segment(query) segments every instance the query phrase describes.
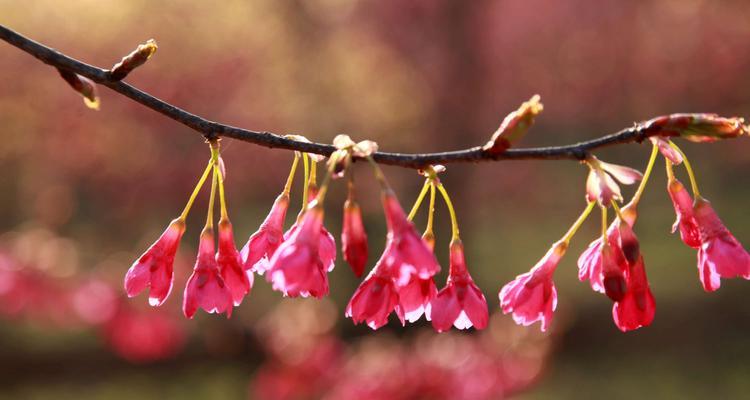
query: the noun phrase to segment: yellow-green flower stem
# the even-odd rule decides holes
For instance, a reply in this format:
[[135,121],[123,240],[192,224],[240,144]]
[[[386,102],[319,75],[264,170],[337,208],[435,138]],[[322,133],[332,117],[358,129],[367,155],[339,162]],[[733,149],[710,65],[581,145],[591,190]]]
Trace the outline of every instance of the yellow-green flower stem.
[[304,176],[303,190],[302,199],[302,208],[303,212],[306,208],[308,203],[308,196],[309,180],[310,172],[309,159],[309,155],[303,152],[302,158],[303,156]]
[[658,146],[653,143],[651,155],[642,179],[636,191],[628,205],[628,206],[633,207],[637,206],[648,182],[654,166],[658,153]]
[[311,157],[310,158],[310,175],[309,179],[310,181],[309,185],[316,185],[317,183],[317,161]]
[[214,172],[218,178],[220,203],[221,219],[224,220],[228,220],[228,215],[225,196],[224,185],[224,179],[218,166],[219,165],[214,165]]
[[390,190],[390,187],[379,165],[373,160],[371,156],[367,156],[368,163],[372,166],[376,179],[381,187],[382,191]]
[[563,243],[567,246],[585,221],[588,217],[593,209],[596,203],[596,201],[589,202],[584,210],[578,218],[559,242]]
[[422,202],[427,192],[431,185],[430,178],[426,179],[422,188],[412,208],[407,217],[408,221],[412,221]]
[[[333,172],[340,153],[334,151],[330,157],[329,167],[326,169],[326,173],[324,177],[323,181],[317,193],[315,205],[321,205],[324,201]],[[316,166],[317,164],[315,160],[311,160],[312,164],[312,173],[310,179],[310,184],[315,185]]]
[[601,236],[604,243],[607,243],[606,237],[607,225],[607,207],[603,206],[600,206],[601,212]]
[[297,167],[299,163],[300,153],[295,151],[295,156],[292,165],[287,179],[285,184],[283,193],[289,195],[296,171]]
[[353,170],[352,172],[351,170],[346,172],[347,178],[347,200],[350,201],[354,201],[354,181]]
[[434,214],[435,206],[436,194],[436,190],[434,180],[430,186],[430,199],[428,211],[428,216],[427,225],[425,230],[424,235],[430,235],[434,236],[433,231]]
[[436,183],[436,187],[440,192],[445,202],[449,212],[451,220],[452,230],[452,238],[451,242],[460,240],[459,231],[456,213],[452,203],[449,196],[442,183]]
[[702,198],[699,191],[694,171],[688,159],[681,149],[670,140],[669,145],[674,149],[682,156],[683,162],[689,177],[693,194],[696,200]]
[[615,200],[612,200],[611,203],[616,215],[621,221],[625,221],[625,219],[620,208],[617,204]]
[[206,224],[204,229],[211,229],[213,226],[213,213],[215,200],[215,196],[219,172],[217,170],[216,166],[214,166],[213,170],[211,190],[208,207],[207,218]]
[[184,221],[187,217],[190,210],[200,190],[204,184],[209,174],[213,168],[213,160],[210,160],[207,166],[194,189],[188,201],[179,218]]
[[666,170],[667,177],[669,182],[671,182],[675,179],[674,175],[674,171],[672,162],[668,159],[665,158]]

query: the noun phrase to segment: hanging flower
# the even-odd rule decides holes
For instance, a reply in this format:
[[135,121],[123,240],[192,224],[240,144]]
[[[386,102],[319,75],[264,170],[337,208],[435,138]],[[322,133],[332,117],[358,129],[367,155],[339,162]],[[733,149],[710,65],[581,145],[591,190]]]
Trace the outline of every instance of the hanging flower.
[[219,222],[218,227],[219,240],[218,241],[218,251],[216,255],[216,260],[222,277],[232,296],[233,302],[235,306],[240,305],[245,295],[249,293],[253,283],[253,274],[245,274],[240,253],[236,250],[231,222],[227,219],[222,218]]
[[501,289],[499,296],[502,310],[504,314],[512,313],[514,321],[518,324],[526,326],[541,320],[541,330],[545,332],[551,322],[557,303],[557,292],[552,277],[557,266],[568,246],[564,243],[559,242],[554,244],[542,259],[528,272],[520,275]]
[[156,242],[132,265],[126,274],[124,281],[125,290],[129,297],[134,297],[149,286],[149,304],[153,306],[162,305],[170,293],[173,285],[173,264],[180,240],[185,230],[185,221],[181,218],[173,220]]
[[[399,300],[394,281],[392,272],[386,265],[382,256],[373,269],[363,282],[358,287],[348,304],[346,308],[345,316],[351,319],[356,324],[364,322],[371,328],[375,330],[387,324],[388,320],[388,315],[397,307]],[[398,315],[402,320],[403,325],[403,315]]]
[[446,287],[442,289],[432,301],[428,314],[436,331],[441,332],[449,330],[451,326],[461,329],[467,329],[472,326],[477,329],[484,329],[487,325],[489,317],[487,303],[482,291],[477,287],[467,269],[464,256],[463,244],[458,240],[450,244],[450,266],[449,275]]
[[322,239],[321,230],[324,214],[322,206],[311,204],[297,227],[290,230],[290,234],[279,247],[270,260],[267,279],[273,282],[274,290],[282,291],[285,296],[294,297],[300,296],[305,297],[311,296],[319,298],[325,296],[329,290],[327,276],[327,270],[322,261],[319,253]]
[[344,205],[343,224],[341,238],[343,256],[357,277],[361,277],[368,259],[368,248],[367,235],[364,228],[360,207],[355,201],[347,200]]
[[693,200],[681,182],[673,178],[668,183],[668,192],[676,214],[676,220],[672,228],[673,233],[679,228],[681,240],[687,245],[696,249],[700,247],[700,239],[697,225],[694,217],[693,208]]
[[628,276],[627,291],[622,299],[614,304],[613,309],[613,318],[616,325],[621,331],[626,332],[650,325],[654,318],[656,309],[655,301],[648,282],[643,261],[643,257],[639,256],[635,263],[630,267]]
[[285,192],[277,197],[272,207],[270,212],[258,230],[251,236],[246,244],[241,251],[241,256],[244,261],[244,268],[250,276],[253,271],[263,275],[268,269],[270,259],[283,240],[283,226],[286,214],[289,204],[289,195]]
[[212,228],[206,227],[201,234],[200,239],[197,260],[193,272],[189,278],[184,292],[183,311],[186,317],[192,319],[196,311],[200,308],[209,313],[226,313],[230,318],[232,310],[232,296],[222,277],[215,259],[215,252],[214,237]]
[[741,277],[745,279],[750,279],[750,255],[724,225],[707,200],[698,198],[695,203],[693,211],[699,234],[700,242],[700,247],[698,251],[698,263],[699,275],[705,291],[710,292],[714,291],[720,287],[720,278],[730,278]]

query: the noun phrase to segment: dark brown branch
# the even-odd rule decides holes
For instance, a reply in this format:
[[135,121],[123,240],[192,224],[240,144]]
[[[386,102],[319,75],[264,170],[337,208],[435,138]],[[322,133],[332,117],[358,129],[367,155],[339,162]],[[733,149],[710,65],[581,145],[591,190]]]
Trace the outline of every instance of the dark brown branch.
[[[159,99],[135,87],[112,78],[109,71],[78,61],[42,44],[36,42],[0,25],[0,38],[14,46],[30,54],[43,62],[56,68],[69,71],[88,78],[117,92],[145,106],[187,126],[207,137],[223,136],[271,148],[280,148],[324,155],[329,155],[335,150],[332,145],[302,142],[268,132],[259,132],[226,125],[205,119]],[[510,149],[498,155],[492,155],[478,147],[461,150],[436,153],[413,154],[378,152],[373,154],[374,160],[379,163],[410,168],[417,168],[432,164],[442,164],[464,162],[495,161],[513,159],[565,159],[582,160],[594,149],[617,144],[640,142],[656,132],[646,130],[637,125],[606,136],[591,140],[563,146],[532,148]]]

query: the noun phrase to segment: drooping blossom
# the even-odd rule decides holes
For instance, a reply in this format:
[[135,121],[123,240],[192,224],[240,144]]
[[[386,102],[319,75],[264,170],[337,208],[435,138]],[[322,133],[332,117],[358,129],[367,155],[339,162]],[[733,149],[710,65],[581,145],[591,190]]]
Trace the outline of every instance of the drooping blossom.
[[614,304],[613,309],[613,318],[616,325],[621,331],[626,332],[650,325],[654,319],[656,306],[654,297],[650,289],[644,266],[643,257],[639,255],[638,259],[629,268],[627,291],[622,299]]
[[693,211],[693,199],[681,182],[674,178],[669,180],[668,185],[668,192],[676,214],[676,220],[672,228],[673,233],[679,228],[681,240],[687,245],[696,249],[700,247],[700,239],[698,229]]
[[344,258],[350,266],[356,276],[361,277],[368,259],[368,246],[367,237],[362,220],[361,210],[358,204],[351,200],[346,200],[344,205],[342,235],[341,235],[342,251]]
[[[326,228],[321,221],[318,254],[321,263],[328,272],[332,271],[335,267],[336,253],[336,246],[335,239],[331,233]],[[310,184],[308,191],[308,196],[309,200],[308,205],[316,201],[318,190],[317,186]],[[299,228],[299,221],[297,221],[288,231],[284,233],[283,238],[286,241],[296,233]]]
[[435,330],[439,332],[447,331],[453,326],[459,329],[467,329],[472,326],[477,329],[484,329],[487,325],[489,319],[487,302],[481,290],[477,287],[467,269],[464,255],[463,246],[460,241],[454,241],[450,246],[450,266],[449,275],[446,287],[440,290],[431,303],[431,307],[427,311]]
[[[588,280],[593,290],[605,294],[613,301],[621,300],[627,289],[628,258],[635,260],[638,253],[638,243],[629,225],[622,222],[617,218],[608,228],[606,234],[607,240],[604,246],[601,237],[593,241],[578,259],[578,265],[579,271],[578,276],[580,281]],[[628,241],[626,246],[629,256],[626,257],[621,238],[623,229],[627,230]]]
[[289,204],[289,194],[283,193],[276,198],[270,212],[258,230],[251,236],[246,244],[241,251],[241,257],[244,263],[244,269],[250,276],[254,271],[261,275],[267,271],[268,267],[268,262],[283,240],[283,226]]
[[397,277],[397,285],[403,286],[409,283],[411,275],[416,275],[422,279],[429,279],[439,271],[440,267],[431,250],[407,218],[394,193],[390,190],[383,193],[382,200],[388,228],[386,246],[382,257],[383,261]]
[[185,221],[179,218],[172,221],[160,237],[130,268],[126,274],[124,284],[127,295],[132,298],[149,286],[149,305],[158,306],[164,303],[171,291],[173,283],[173,264],[180,240],[185,230]]
[[214,237],[212,228],[206,226],[200,236],[197,260],[193,272],[187,282],[184,293],[183,306],[184,315],[191,320],[199,307],[209,313],[226,313],[227,317],[231,316],[233,302],[231,293],[221,275],[215,256]]
[[518,324],[526,326],[541,320],[541,330],[545,332],[551,321],[557,305],[557,293],[552,277],[559,262],[567,249],[567,245],[563,241],[554,244],[542,259],[528,272],[518,276],[502,288],[499,295],[501,307],[505,314],[512,313],[514,321]]
[[216,261],[223,280],[230,292],[235,306],[240,305],[244,297],[251,289],[253,281],[253,274],[245,274],[240,254],[236,249],[231,222],[227,219],[223,218],[219,221],[218,228],[218,250],[216,254]]
[[323,221],[324,212],[320,205],[311,204],[299,223],[276,251],[269,262],[267,279],[273,282],[274,290],[282,291],[285,296],[294,297],[301,296],[306,297],[311,296],[319,298],[329,293],[327,270],[321,258],[320,249],[323,238],[321,229]]
[[697,198],[693,211],[699,234],[700,244],[698,252],[698,262],[699,276],[705,291],[710,292],[717,290],[720,286],[720,278],[730,278],[741,277],[745,279],[750,279],[750,255],[725,226],[706,199]]
[[[377,329],[387,324],[389,314],[397,307],[399,300],[393,275],[382,256],[371,272],[359,286],[346,307],[345,316],[351,318],[356,325],[364,321],[371,329]],[[404,316],[399,315],[401,319]]]
[[416,322],[423,314],[429,316],[431,302],[437,294],[437,290],[433,278],[424,279],[412,274],[407,283],[402,286],[397,286],[397,291],[399,299],[399,303],[396,307],[396,313],[402,321]]

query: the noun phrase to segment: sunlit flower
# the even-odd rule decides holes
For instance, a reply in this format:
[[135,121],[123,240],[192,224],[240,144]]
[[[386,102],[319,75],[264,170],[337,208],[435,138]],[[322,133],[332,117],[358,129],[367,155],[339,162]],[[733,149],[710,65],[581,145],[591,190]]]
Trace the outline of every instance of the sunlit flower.
[[467,329],[472,326],[477,329],[484,329],[487,325],[489,317],[487,303],[483,294],[474,282],[467,269],[464,256],[463,246],[460,241],[454,241],[450,247],[450,270],[446,287],[440,290],[436,297],[432,301],[428,314],[434,328],[439,332],[447,331],[453,326],[459,329]]
[[437,289],[432,278],[423,279],[413,274],[406,285],[397,287],[399,302],[396,311],[402,321],[416,322],[423,314],[429,315],[430,303],[437,294]]
[[568,246],[558,241],[529,272],[520,275],[514,280],[505,285],[501,290],[499,296],[503,314],[512,313],[515,322],[526,326],[541,320],[541,330],[545,332],[551,321],[557,305],[557,295],[555,286],[552,278],[553,274]]
[[587,201],[598,201],[600,205],[607,207],[614,200],[622,200],[621,192],[616,180],[623,184],[630,185],[642,179],[642,174],[637,170],[627,167],[619,165],[607,163],[599,160],[591,155],[588,161],[590,169],[587,179],[586,186],[586,197]]
[[185,230],[185,221],[179,218],[172,221],[168,227],[160,237],[130,268],[126,274],[124,284],[127,295],[133,297],[149,286],[149,304],[156,306],[163,304],[171,291],[173,283],[173,264],[180,240]]
[[630,266],[628,277],[627,291],[622,299],[614,304],[613,309],[613,319],[618,328],[624,332],[650,325],[654,318],[655,312],[655,301],[648,282],[643,261],[643,257],[639,256],[635,263]]
[[245,295],[249,293],[253,282],[253,274],[246,274],[242,266],[241,257],[235,246],[232,226],[229,220],[223,218],[219,221],[218,228],[218,251],[216,255],[216,261],[222,277],[231,294],[234,305],[236,306],[240,305]]
[[227,313],[227,317],[231,316],[233,302],[231,293],[221,276],[215,257],[214,235],[212,229],[208,227],[201,232],[197,260],[193,272],[189,278],[184,292],[183,309],[185,316],[192,319],[196,311],[200,308],[209,313]]
[[343,224],[341,238],[343,256],[357,277],[361,277],[368,259],[368,246],[367,237],[362,220],[361,210],[358,204],[352,200],[347,200],[344,205]]
[[249,239],[247,243],[241,251],[241,256],[244,261],[244,268],[250,276],[253,271],[262,274],[268,269],[268,262],[283,240],[283,226],[286,214],[289,204],[289,194],[283,193],[276,198],[270,212],[258,230]]
[[279,247],[270,260],[267,279],[273,282],[273,288],[283,292],[285,296],[294,297],[301,296],[306,297],[311,296],[319,298],[328,294],[329,289],[326,269],[321,259],[320,249],[322,237],[323,210],[321,206],[312,205],[304,214],[301,221]]
[[704,288],[708,292],[714,291],[720,287],[720,278],[730,278],[741,277],[745,279],[750,279],[750,255],[724,225],[707,200],[700,198],[695,201],[694,216],[698,229],[700,241],[700,247],[698,253],[698,263],[699,275]]
[[676,220],[672,228],[673,233],[679,228],[681,240],[687,245],[694,248],[700,248],[700,238],[693,211],[693,199],[682,184],[676,179],[671,179],[668,184],[668,192],[673,204],[676,215]]
[[395,309],[398,304],[399,299],[391,272],[385,265],[382,257],[367,277],[359,286],[352,297],[346,308],[345,316],[351,318],[356,325],[362,322],[366,322],[369,327],[373,329],[377,329],[387,324],[388,320],[388,315]]

